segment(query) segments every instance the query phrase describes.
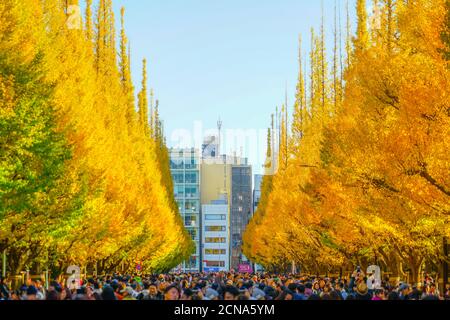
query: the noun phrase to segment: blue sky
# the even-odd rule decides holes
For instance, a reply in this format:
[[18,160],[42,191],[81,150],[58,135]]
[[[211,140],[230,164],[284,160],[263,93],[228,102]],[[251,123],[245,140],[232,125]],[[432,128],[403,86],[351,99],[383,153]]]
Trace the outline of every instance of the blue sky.
[[[150,1],[130,0],[113,0],[117,17],[121,6],[126,7],[126,29],[132,48],[132,69],[135,86],[139,91],[141,78],[141,62],[144,57],[148,58],[149,72],[149,86],[153,88],[159,100],[169,146],[177,144],[173,136],[180,128],[193,133],[195,121],[201,121],[202,129],[215,128],[218,117],[222,119],[224,129],[249,129],[265,132],[270,123],[270,114],[284,102],[286,82],[290,106],[294,98],[298,69],[298,36],[302,33],[304,40],[304,56],[309,50],[310,27],[319,28],[321,19],[321,1],[317,0],[156,0]],[[248,156],[255,166],[254,171],[259,173],[264,160],[264,138],[260,146],[249,148],[247,141],[243,146],[243,155]],[[324,4],[328,49],[333,48],[332,35],[334,20],[334,0],[323,0]],[[342,5],[342,25],[345,26],[345,0],[335,0]],[[224,151],[240,151],[238,144],[231,144]],[[354,0],[350,0],[350,13],[354,16]]]

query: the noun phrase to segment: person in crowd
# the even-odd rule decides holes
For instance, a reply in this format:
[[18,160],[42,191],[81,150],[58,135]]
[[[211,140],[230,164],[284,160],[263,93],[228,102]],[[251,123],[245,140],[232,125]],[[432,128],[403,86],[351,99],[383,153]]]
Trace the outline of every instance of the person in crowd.
[[101,294],[102,300],[109,301],[113,301],[118,300],[115,294],[114,289],[114,288],[109,285],[106,285],[103,289]]
[[205,297],[212,301],[216,301],[219,300],[220,295],[218,294],[220,293],[211,287],[206,290],[206,294]]
[[371,299],[374,301],[380,301],[385,300],[385,293],[384,289],[375,289],[374,297]]
[[330,292],[329,297],[330,295],[330,300],[336,301],[340,301],[343,300],[341,295],[338,291],[334,290]]
[[444,299],[446,300],[450,300],[450,284],[447,284],[445,290]]
[[186,301],[192,301],[193,299],[194,293],[191,289],[187,288],[188,289],[184,289],[181,297],[181,300]]
[[313,294],[312,285],[313,287],[312,282],[308,281],[305,285],[305,295],[307,298]]
[[263,288],[262,286],[258,286],[253,289],[252,296],[253,300],[265,300],[265,292],[261,289]]
[[393,291],[389,293],[387,299],[388,300],[401,300],[399,294],[397,292]]
[[313,301],[317,301],[322,300],[320,296],[316,294],[313,294],[309,296],[307,300]]
[[10,290],[6,282],[6,278],[0,277],[0,300],[8,300],[10,297]]
[[345,289],[344,283],[342,282],[337,282],[336,286],[335,287],[335,291],[338,292],[341,297],[342,300],[346,300],[348,295],[347,291]]
[[408,300],[421,300],[422,293],[420,289],[416,286],[414,286],[409,294]]
[[230,285],[227,285],[224,291],[224,300],[227,301],[238,300],[238,298],[240,294],[239,290],[235,287]]
[[358,300],[371,300],[372,298],[368,290],[367,284],[364,282],[362,281],[357,285],[356,290],[355,299]]
[[122,299],[123,301],[138,300],[135,297],[135,293],[132,287],[130,286],[128,286],[121,292],[123,297]]
[[306,292],[306,288],[304,284],[298,284],[297,287],[297,294],[294,298],[294,300],[298,300],[303,301],[307,300]]
[[43,285],[41,281],[40,280],[36,280],[34,283],[35,286],[37,290],[37,296],[36,294],[37,300],[45,300],[45,290]]
[[46,300],[49,301],[58,301],[59,299],[58,293],[55,291],[49,291],[46,296]]
[[403,283],[401,284],[400,285],[398,291],[400,300],[409,300],[410,288],[409,284]]
[[290,300],[288,301],[294,300],[294,292],[291,291],[287,289],[284,289],[275,300]]
[[347,301],[351,301],[356,300],[355,295],[353,294],[349,294],[345,300]]
[[320,286],[319,282],[317,281],[313,283],[313,290],[312,288],[313,293],[320,296],[321,292],[322,292]]
[[80,279],[80,287],[70,289],[72,285],[61,278],[51,280],[47,289],[41,281],[28,280],[17,291],[10,288],[5,279],[0,278],[0,300],[88,300],[92,301],[105,300],[162,300],[175,301],[206,300],[251,300],[255,301],[260,300],[323,300],[370,300],[374,301],[393,300],[440,300],[449,299],[449,285],[439,291],[434,279],[428,275],[417,286],[404,283],[394,286],[389,283],[389,279],[384,279],[375,289],[370,290],[368,284],[372,275],[365,276],[359,267],[349,278],[329,276],[262,273],[254,274],[242,274],[235,272],[203,273],[185,273],[153,275],[123,274],[111,274]]
[[24,300],[33,301],[38,300],[37,294],[38,296],[38,291],[36,287],[32,285],[31,285],[27,288],[26,293],[26,299]]
[[164,300],[171,301],[175,301],[180,300],[180,290],[178,286],[176,285],[169,285],[169,286],[165,288],[164,295]]
[[82,286],[76,290],[76,293],[73,299],[74,300],[79,301],[83,301],[90,300],[88,296],[87,290],[86,286]]

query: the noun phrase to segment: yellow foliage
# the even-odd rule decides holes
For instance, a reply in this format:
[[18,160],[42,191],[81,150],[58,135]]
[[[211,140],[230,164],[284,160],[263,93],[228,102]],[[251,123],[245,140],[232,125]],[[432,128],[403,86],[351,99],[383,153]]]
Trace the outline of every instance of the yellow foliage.
[[[344,72],[345,83],[343,98],[334,114],[331,98],[340,92],[333,92],[338,86],[322,75],[322,41],[312,34],[310,97],[307,107],[311,114],[307,122],[299,116],[303,83],[300,76],[292,128],[288,166],[271,177],[271,189],[264,195],[264,207],[257,211],[244,237],[244,253],[253,260],[268,267],[286,266],[286,261],[294,261],[307,271],[322,272],[350,266],[372,263],[377,259],[393,272],[397,272],[399,263],[408,264],[416,280],[423,262],[439,263],[443,258],[442,238],[450,233],[450,170],[450,139],[450,122],[449,114],[450,78],[449,65],[443,53],[446,47],[442,40],[447,10],[444,0],[419,0],[409,2],[383,1],[382,29],[369,31],[364,1],[357,1],[358,28],[350,63]],[[260,234],[268,234],[269,241],[257,239]],[[370,32],[378,36],[369,37]]]
[[[135,261],[143,261],[145,269],[151,271],[169,270],[189,256],[192,246],[191,241],[172,202],[172,191],[163,179],[157,151],[161,144],[133,123],[138,115],[130,116],[136,110],[129,105],[134,102],[129,70],[129,63],[125,48],[127,38],[122,30],[121,71],[116,58],[114,19],[111,1],[101,0],[97,17],[95,46],[92,45],[90,25],[80,30],[67,28],[66,1],[47,0],[3,1],[0,5],[0,52],[15,52],[9,57],[14,64],[26,63],[41,55],[44,72],[42,81],[53,86],[52,102],[58,115],[57,129],[64,133],[72,150],[72,157],[66,163],[68,176],[72,177],[70,188],[73,194],[83,194],[81,207],[67,220],[60,219],[60,229],[41,240],[54,260],[49,262],[63,265],[71,263],[84,265],[98,261],[100,269],[107,270],[113,269],[123,262],[129,268],[134,268]],[[5,95],[0,85],[0,98]]]

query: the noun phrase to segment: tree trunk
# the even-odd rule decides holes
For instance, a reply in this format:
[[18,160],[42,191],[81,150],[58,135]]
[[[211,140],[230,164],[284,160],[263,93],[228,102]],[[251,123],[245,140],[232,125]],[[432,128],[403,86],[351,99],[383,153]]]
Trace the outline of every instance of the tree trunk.
[[423,263],[423,258],[416,258],[412,256],[410,256],[409,259],[409,266],[411,270],[411,277],[412,275],[411,281],[413,285],[416,285],[420,283]]

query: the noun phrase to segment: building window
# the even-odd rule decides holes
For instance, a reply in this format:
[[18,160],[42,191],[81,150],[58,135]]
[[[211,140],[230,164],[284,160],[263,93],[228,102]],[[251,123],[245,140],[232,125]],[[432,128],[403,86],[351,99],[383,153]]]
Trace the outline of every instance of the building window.
[[184,212],[184,204],[185,206],[184,200],[177,199],[177,201],[176,199],[179,208],[179,212],[181,213]]
[[180,170],[178,169],[183,169],[184,165],[184,164],[183,160],[179,159],[173,159],[170,161],[170,165],[171,169],[178,170],[176,169]]
[[185,190],[186,198],[197,198],[199,197],[198,188],[199,187],[193,186],[191,187],[186,187]]
[[188,227],[196,227],[197,225],[197,216],[195,215],[186,215],[185,218],[185,226]]
[[205,215],[205,220],[220,220],[225,221],[226,219],[226,215],[218,215],[209,214]]
[[196,229],[192,229],[188,228],[187,230],[189,234],[190,235],[192,240],[197,241],[199,240],[197,235],[198,235],[197,231]]
[[195,184],[199,183],[198,182],[198,176],[197,172],[194,172],[190,173],[186,173],[186,183]]
[[206,226],[205,229],[206,232],[221,232],[226,231],[226,227],[224,226]]
[[198,162],[195,158],[191,158],[191,159],[186,161],[186,169],[188,170],[192,169],[196,169],[198,166]]
[[185,193],[184,186],[182,186],[178,185],[174,187],[174,193],[176,198],[180,198],[184,197]]
[[180,184],[184,183],[184,177],[183,173],[173,173],[172,176],[173,180],[175,184]]
[[223,261],[207,261],[206,263],[206,267],[225,267],[225,262]]
[[185,203],[185,209],[187,213],[190,212],[196,212],[198,211],[200,206],[199,205],[199,201],[193,200],[186,200]]
[[198,261],[197,256],[191,256],[187,262],[186,260],[185,266],[186,268],[191,269],[196,269],[198,266]]
[[209,238],[205,238],[205,243],[226,243],[226,238],[222,237],[207,237]]
[[208,255],[225,255],[226,253],[226,249],[205,249],[205,254]]

